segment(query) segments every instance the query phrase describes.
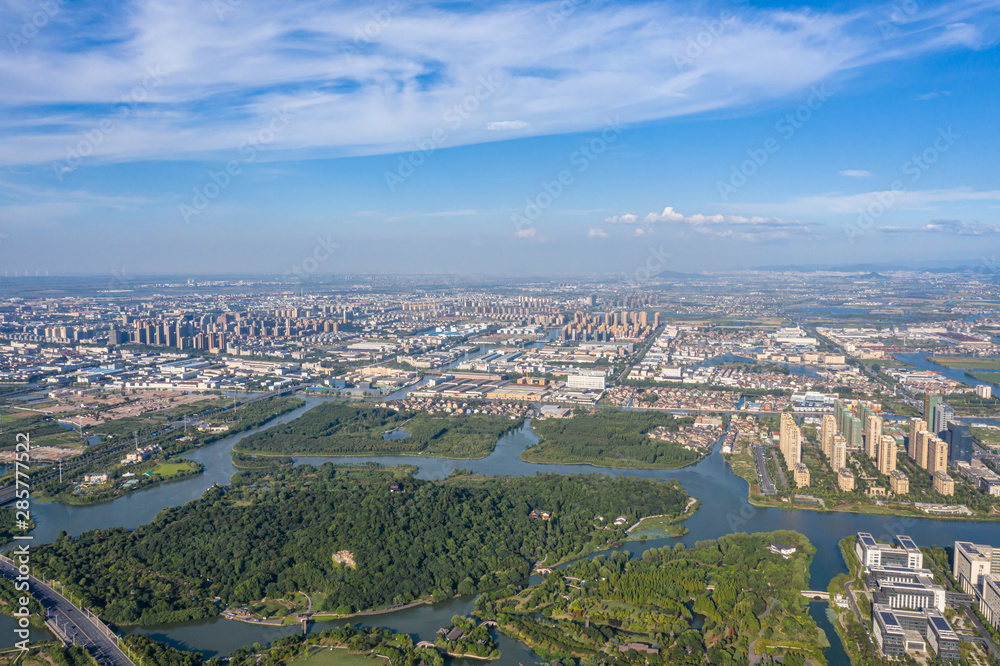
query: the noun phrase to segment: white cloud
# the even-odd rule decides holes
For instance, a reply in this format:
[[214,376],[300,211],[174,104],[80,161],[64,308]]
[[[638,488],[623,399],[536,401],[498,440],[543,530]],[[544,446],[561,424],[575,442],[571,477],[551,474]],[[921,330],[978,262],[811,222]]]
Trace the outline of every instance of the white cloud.
[[615,224],[619,223],[624,224],[633,224],[638,221],[638,217],[633,214],[625,214],[617,216],[612,216],[605,218],[605,221],[609,223]]
[[930,93],[919,94],[914,97],[914,100],[919,101],[926,101],[937,98],[942,97],[950,97],[951,93],[950,91],[935,91]]
[[492,131],[508,131],[524,129],[530,126],[528,122],[517,120],[515,121],[498,121],[487,123],[486,129]]
[[537,234],[536,228],[530,227],[531,228],[521,229],[516,231],[515,236],[519,238],[535,238]]
[[[498,130],[544,135],[602,128],[615,113],[627,124],[793,99],[811,86],[885,61],[906,61],[931,50],[976,48],[995,39],[998,25],[989,4],[963,0],[925,9],[899,28],[890,48],[873,27],[883,7],[836,10],[738,7],[734,18],[697,57],[679,66],[676,59],[719,13],[701,3],[578,3],[571,17],[553,30],[547,18],[559,3],[506,1],[460,6],[414,0],[387,12],[385,1],[308,0],[292,3],[214,3],[201,0],[134,0],[110,9],[92,0],[81,0],[38,31],[27,45],[0,58],[0,83],[6,137],[0,146],[0,165],[53,162],[125,107],[129,113],[94,149],[87,162],[171,159],[230,159],[246,137],[266,129],[275,108],[287,107],[291,123],[267,147],[267,159],[331,157],[411,151],[416,140],[435,138],[435,148],[496,140]],[[149,68],[160,68],[162,81],[142,93],[143,102],[123,107],[116,102],[142,84]],[[0,25],[19,26],[23,20],[8,9],[1,9]],[[216,6],[231,8],[221,19]]]
[[871,171],[865,170],[861,170],[850,169],[839,171],[839,174],[846,177],[857,178],[866,178],[871,177],[874,175]]
[[[708,215],[702,214],[683,215],[668,206],[660,213],[652,212],[642,217],[642,224],[647,225],[635,227],[634,235],[639,236],[650,233],[655,225],[662,225],[675,230],[683,235],[689,232],[720,238],[733,238],[750,241],[773,240],[793,237],[816,237],[816,225],[807,222],[770,217],[721,214]],[[608,223],[638,223],[640,218],[632,213],[605,218]]]
[[591,238],[604,238],[608,236],[608,233],[603,230],[599,228],[590,228],[589,232],[588,232],[587,236]]

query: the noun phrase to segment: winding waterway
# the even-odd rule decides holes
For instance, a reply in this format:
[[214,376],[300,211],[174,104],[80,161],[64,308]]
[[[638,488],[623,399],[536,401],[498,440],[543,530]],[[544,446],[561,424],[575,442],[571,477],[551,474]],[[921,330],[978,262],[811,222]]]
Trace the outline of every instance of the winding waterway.
[[[641,470],[596,468],[586,465],[529,464],[519,460],[519,453],[539,440],[528,423],[502,437],[489,457],[468,461],[419,456],[299,457],[294,463],[318,465],[330,461],[340,463],[377,461],[385,465],[404,464],[417,466],[418,478],[442,479],[458,468],[484,474],[527,475],[550,472],[573,474],[599,471],[613,476],[627,475],[646,478],[676,479],[703,505],[684,525],[691,531],[680,540],[690,547],[697,541],[735,532],[757,532],[787,529],[804,533],[817,548],[811,570],[810,588],[825,590],[831,578],[846,570],[836,544],[845,536],[864,530],[884,541],[892,541],[895,534],[908,533],[921,545],[950,545],[956,540],[970,540],[982,543],[1000,543],[1000,525],[979,523],[756,508],[747,502],[747,482],[733,474],[717,450],[696,465],[678,470]],[[235,470],[228,452],[234,444],[250,434],[294,419],[325,400],[310,396],[304,406],[251,431],[235,435],[185,455],[206,467],[202,475],[160,485],[104,504],[78,507],[56,503],[35,504],[33,513],[38,527],[33,532],[36,544],[51,542],[63,531],[74,536],[91,529],[113,527],[135,528],[151,521],[160,510],[195,499],[214,484],[228,484]],[[268,642],[301,630],[296,627],[277,627],[214,619],[130,630],[149,634],[176,647],[204,652],[208,656],[228,653],[240,646]],[[455,615],[471,612],[474,596],[379,615],[310,625],[311,633],[349,622],[381,626],[428,640]],[[500,635],[501,664],[539,664],[542,660],[520,643]],[[822,623],[833,645],[826,653],[831,665],[847,664],[846,658],[828,622]],[[622,548],[634,553],[678,541],[664,539],[626,543]],[[825,611],[825,606],[816,606],[812,616]]]

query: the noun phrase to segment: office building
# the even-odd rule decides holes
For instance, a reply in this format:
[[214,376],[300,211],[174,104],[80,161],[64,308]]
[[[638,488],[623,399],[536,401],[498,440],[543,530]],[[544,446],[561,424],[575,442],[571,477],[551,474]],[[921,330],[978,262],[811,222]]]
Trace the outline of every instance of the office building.
[[894,470],[889,475],[891,491],[896,495],[905,495],[909,493],[909,480],[905,473],[899,470]]
[[896,535],[897,546],[877,542],[870,533],[858,533],[855,548],[855,552],[859,560],[866,569],[870,571],[873,566],[879,567],[895,566],[910,569],[923,569],[923,556],[920,550],[908,535]]
[[941,403],[943,399],[941,395],[936,395],[928,393],[925,393],[923,404],[923,415],[924,419],[927,423],[929,432],[937,433],[936,425],[934,421],[934,409],[936,405]]
[[890,606],[895,609],[907,608],[916,610],[933,608],[943,613],[946,606],[947,594],[944,587],[934,582],[933,572],[927,569],[911,569],[891,565],[871,567],[866,579],[866,586],[872,591],[874,602]]
[[868,414],[865,419],[864,440],[865,451],[869,458],[876,459],[878,454],[878,448],[882,434],[882,429],[883,423],[881,418],[874,414]]
[[946,473],[942,471],[935,471],[933,474],[933,490],[944,496],[950,496],[954,495],[954,480]]
[[[837,424],[836,417],[831,414],[826,414],[822,416],[821,427],[821,447],[824,454],[829,459],[833,460],[833,455],[834,439],[837,434]],[[837,466],[833,466],[833,469],[837,469]]]
[[974,445],[972,436],[967,425],[954,421],[948,423],[946,434],[946,439],[949,449],[949,462],[953,465],[960,461],[971,463]]
[[995,630],[1000,631],[1000,576],[994,575],[985,575],[982,581],[982,593],[979,597],[979,605],[980,611],[987,621]]
[[896,470],[897,458],[897,447],[895,437],[888,435],[880,435],[877,450],[877,465],[880,473],[886,475],[890,474]]
[[944,402],[934,405],[934,426],[932,431],[939,435],[938,436],[943,438],[949,424],[954,417],[954,410]]
[[928,652],[943,660],[956,660],[961,658],[959,638],[947,621],[936,609],[916,610],[894,609],[886,605],[878,604],[873,607],[873,634],[880,653],[886,657],[900,657],[908,653],[921,653]]
[[855,488],[855,476],[850,470],[845,467],[838,468],[838,487],[843,492],[852,492]]
[[917,417],[912,417],[909,422],[909,431],[907,441],[907,449],[908,455],[915,461],[919,460],[916,453],[917,435],[920,432],[927,431],[927,424],[925,420]]
[[963,541],[956,541],[954,545],[953,570],[953,576],[966,594],[975,594],[979,591],[983,577],[995,572],[1000,574],[1000,550],[986,545],[981,545]]
[[606,376],[601,372],[600,374],[586,375],[582,374],[570,375],[566,378],[566,388],[584,389],[601,390],[605,389]]

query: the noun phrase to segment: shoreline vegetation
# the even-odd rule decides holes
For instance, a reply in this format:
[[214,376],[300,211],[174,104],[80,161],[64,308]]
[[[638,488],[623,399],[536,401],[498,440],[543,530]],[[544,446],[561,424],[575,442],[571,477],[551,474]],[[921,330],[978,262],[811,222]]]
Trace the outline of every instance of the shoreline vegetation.
[[[214,617],[222,612],[220,607],[239,608],[265,598],[281,598],[298,591],[310,596],[314,614],[346,615],[424,600],[438,601],[524,582],[535,565],[549,567],[619,545],[625,540],[627,526],[651,515],[679,516],[694,506],[678,482],[590,474],[565,476],[497,477],[457,473],[439,482],[414,479],[411,468],[384,468],[380,466],[337,466],[327,463],[318,468],[307,466],[239,472],[229,487],[215,486],[198,499],[163,511],[150,523],[132,531],[119,528],[93,530],[72,539],[63,533],[55,542],[36,548],[33,560],[40,575],[63,581],[67,589],[106,621],[124,625],[149,625]],[[394,534],[389,548],[377,535]],[[425,553],[418,561],[410,553]]]
[[293,421],[244,438],[233,449],[238,453],[252,455],[331,456],[404,455],[427,455],[465,460],[481,459],[492,453],[498,440],[506,433],[521,426],[523,419],[497,415],[434,413],[378,407],[359,403],[328,402],[315,407]]
[[661,426],[668,432],[676,433],[681,426],[691,426],[692,418],[677,418],[665,413],[642,411],[621,411],[606,409],[593,414],[575,414],[572,418],[532,420],[532,429],[541,438],[538,443],[525,449],[519,456],[524,462],[540,464],[584,464],[598,467],[640,469],[677,469],[699,462],[704,456],[675,442],[650,437],[649,433]]
[[542,582],[521,590],[509,588],[477,598],[475,616],[496,621],[501,632],[526,644],[548,662],[565,658],[592,664],[612,653],[617,663],[657,666],[661,664],[705,664],[706,655],[713,664],[738,663],[741,655],[766,653],[781,656],[785,665],[826,664],[823,651],[831,643],[808,613],[808,600],[801,595],[809,581],[809,565],[816,550],[803,535],[788,531],[758,534],[734,534],[696,543],[692,549],[678,544],[633,555],[620,551],[577,562],[547,575]]

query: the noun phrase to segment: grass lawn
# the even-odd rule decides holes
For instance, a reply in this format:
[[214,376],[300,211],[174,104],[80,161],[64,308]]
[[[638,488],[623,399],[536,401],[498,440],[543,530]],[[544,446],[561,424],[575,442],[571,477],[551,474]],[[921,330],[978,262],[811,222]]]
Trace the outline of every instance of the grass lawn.
[[1000,358],[978,357],[948,356],[932,356],[927,359],[942,366],[949,368],[955,368],[981,370],[1000,370]]
[[337,648],[331,649],[323,648],[312,652],[307,657],[299,657],[288,663],[298,666],[372,666],[386,663],[383,659],[367,654],[354,654],[343,648]]
[[629,534],[629,540],[649,539],[663,538],[665,536],[676,538],[682,536],[689,531],[680,524],[671,522],[671,517],[665,516],[663,517],[650,517],[644,518],[640,521],[638,526]]
[[80,437],[77,431],[65,430],[61,432],[31,438],[32,447],[48,446],[66,448],[85,448],[86,444]]
[[189,461],[180,461],[176,462],[166,462],[159,465],[152,471],[154,475],[165,477],[174,476],[181,473],[197,471],[198,467],[196,463]]

